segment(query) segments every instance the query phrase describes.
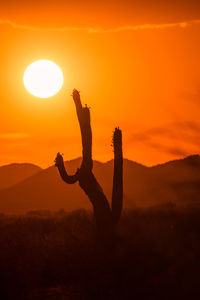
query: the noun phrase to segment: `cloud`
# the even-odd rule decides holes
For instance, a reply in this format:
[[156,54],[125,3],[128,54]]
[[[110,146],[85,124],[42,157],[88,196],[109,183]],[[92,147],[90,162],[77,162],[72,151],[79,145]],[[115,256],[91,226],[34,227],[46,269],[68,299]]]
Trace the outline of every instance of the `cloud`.
[[[200,104],[200,89],[198,85],[195,89],[192,90],[194,91],[185,91],[180,94],[180,97],[186,101],[189,102],[187,101],[192,102],[198,104]],[[199,83],[198,84],[199,86]]]
[[185,121],[183,122],[176,122],[168,124],[166,127],[154,127],[143,131],[138,133],[138,132],[133,134],[132,136],[134,140],[138,140],[138,141],[142,140],[147,140],[154,137],[163,137],[173,139],[192,137],[195,135],[200,135],[200,122],[189,121]]
[[43,28],[31,26],[27,25],[19,24],[8,19],[0,19],[0,25],[7,25],[15,29],[33,31],[56,32],[63,32],[82,31],[88,33],[116,33],[126,31],[150,30],[155,29],[179,28],[185,28],[189,26],[200,24],[200,19],[198,20],[194,20],[183,22],[172,23],[158,24],[144,24],[138,25],[122,26],[113,28],[103,29],[105,28],[85,27],[67,27]]
[[168,154],[171,154],[179,156],[187,156],[189,154],[186,150],[179,146],[170,145],[162,144],[158,142],[158,143],[153,142],[149,142],[148,145],[149,146],[152,148],[153,148],[162,152],[164,152]]
[[0,133],[0,139],[20,139],[29,137],[29,134],[25,133]]
[[184,122],[178,122],[172,123],[162,127],[155,127],[138,132],[132,133],[129,142],[134,143],[134,144],[139,143],[166,153],[184,156],[189,154],[190,150],[195,148],[200,147],[200,123],[191,121],[186,121]]

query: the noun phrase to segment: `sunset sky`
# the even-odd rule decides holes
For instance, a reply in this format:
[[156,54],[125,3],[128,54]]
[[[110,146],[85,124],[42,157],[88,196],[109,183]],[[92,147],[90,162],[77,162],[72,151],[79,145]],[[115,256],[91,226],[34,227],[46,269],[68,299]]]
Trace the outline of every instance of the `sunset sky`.
[[[105,1],[38,1],[7,1],[0,5],[0,160],[0,165],[16,162],[30,162],[45,167],[52,165],[57,152],[63,152],[65,161],[81,156],[81,139],[74,104],[71,95],[73,88],[80,90],[83,103],[87,103],[91,108],[93,136],[93,158],[104,161],[112,158],[111,137],[114,127],[119,125],[123,132],[123,151],[125,157],[149,166],[200,152],[200,1],[174,1],[170,0],[152,1],[143,0]],[[35,98],[26,91],[23,82],[23,74],[29,64],[40,59],[48,59],[58,64],[64,73],[64,86],[57,95],[48,99]]]

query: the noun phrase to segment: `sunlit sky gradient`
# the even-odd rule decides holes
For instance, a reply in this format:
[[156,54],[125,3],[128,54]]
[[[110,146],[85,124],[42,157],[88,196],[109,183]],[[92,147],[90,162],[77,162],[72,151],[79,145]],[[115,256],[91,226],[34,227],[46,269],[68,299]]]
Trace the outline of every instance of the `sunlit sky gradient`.
[[[191,154],[200,152],[200,5],[199,1],[127,1],[120,1],[75,1],[71,2],[63,1],[8,1],[0,6],[0,116],[0,165],[15,162],[32,162],[44,167],[51,165],[57,152],[63,152],[66,160],[81,156],[81,142],[79,129],[71,94],[73,88],[79,89],[84,103],[91,107],[93,135],[93,158],[104,161],[112,158],[111,137],[113,128],[119,125],[123,131],[123,142],[124,156],[147,165],[152,165]],[[37,59],[48,59],[58,64],[63,71],[65,80],[62,90],[54,97],[45,100],[35,98],[28,93],[23,84],[23,73],[28,65]]]

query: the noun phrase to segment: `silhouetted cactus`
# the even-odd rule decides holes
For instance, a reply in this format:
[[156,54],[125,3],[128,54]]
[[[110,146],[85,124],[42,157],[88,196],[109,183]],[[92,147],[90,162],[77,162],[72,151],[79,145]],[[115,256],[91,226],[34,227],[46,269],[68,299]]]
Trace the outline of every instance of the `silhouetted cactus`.
[[116,224],[118,223],[121,215],[123,198],[123,163],[122,142],[122,133],[120,129],[119,128],[115,128],[115,130],[113,134],[113,140],[112,138],[114,150],[114,171],[113,182],[112,201],[112,209],[113,223]]
[[77,115],[80,127],[82,140],[82,153],[83,155],[81,167],[76,171],[75,175],[71,176],[67,174],[64,164],[62,155],[58,153],[54,163],[57,167],[63,180],[67,183],[72,184],[78,181],[80,186],[88,196],[93,206],[94,214],[98,228],[102,231],[112,228],[119,222],[122,209],[123,195],[123,165],[122,142],[122,133],[118,126],[115,130],[113,136],[114,158],[114,173],[113,180],[112,203],[112,210],[110,207],[108,201],[101,188],[92,171],[93,166],[92,153],[92,134],[90,120],[90,111],[87,105],[82,108],[79,91],[74,90],[72,95],[75,103]]

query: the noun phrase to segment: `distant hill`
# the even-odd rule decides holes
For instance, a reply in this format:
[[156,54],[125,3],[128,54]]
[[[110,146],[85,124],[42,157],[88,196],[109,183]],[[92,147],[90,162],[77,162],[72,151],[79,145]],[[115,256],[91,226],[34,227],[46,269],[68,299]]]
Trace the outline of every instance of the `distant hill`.
[[0,189],[2,189],[7,188],[16,184],[37,173],[42,170],[41,168],[35,165],[26,163],[20,164],[18,164],[14,163],[16,164],[11,164],[3,166],[0,167]]
[[[147,167],[126,159],[124,161],[124,208],[143,207],[173,203],[177,205],[193,204],[200,202],[200,156],[196,155],[179,160],[172,161],[152,167]],[[23,213],[27,211],[45,209],[54,210],[58,210],[63,208],[68,211],[83,208],[89,209],[91,206],[87,197],[77,183],[74,185],[68,185],[63,182],[60,177],[56,167],[52,166],[44,170],[42,170],[9,188],[0,191],[0,211],[7,213]],[[102,186],[110,202],[112,187],[113,165],[113,160],[103,164],[94,160],[94,173]],[[73,173],[80,164],[82,159],[76,159],[65,163],[69,173]]]

